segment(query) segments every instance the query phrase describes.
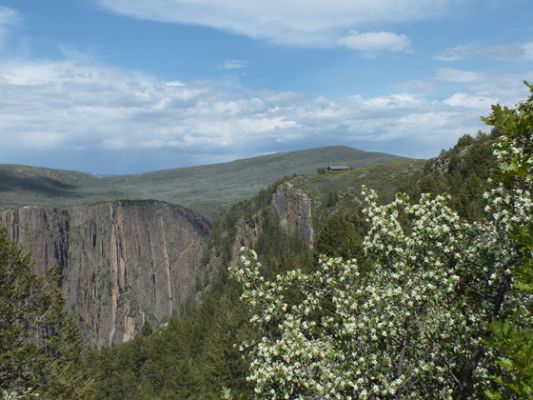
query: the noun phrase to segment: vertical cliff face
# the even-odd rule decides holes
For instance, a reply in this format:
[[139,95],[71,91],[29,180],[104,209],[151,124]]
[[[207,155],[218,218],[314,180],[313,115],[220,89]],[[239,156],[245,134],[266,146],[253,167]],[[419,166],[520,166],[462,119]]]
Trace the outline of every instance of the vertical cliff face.
[[[238,261],[240,246],[254,247],[262,231],[261,211],[237,219],[229,246],[229,260],[222,259],[214,249],[206,266],[200,267],[210,228],[203,218],[178,206],[156,201],[123,201],[70,207],[65,209],[32,207],[0,211],[0,227],[4,227],[15,242],[32,251],[36,272],[41,273],[48,267],[58,265],[61,271],[61,285],[66,301],[66,310],[77,320],[85,343],[100,347],[126,342],[138,333],[146,321],[155,324],[178,312],[185,299],[193,293],[198,278],[208,278],[221,268]],[[280,231],[297,237],[311,249],[316,241],[313,223],[314,207],[309,195],[289,182],[278,185],[273,194],[268,207],[279,222]]]
[[279,219],[280,228],[283,232],[292,236],[296,236],[311,249],[315,245],[315,235],[312,218],[313,216],[313,205],[309,196],[302,190],[295,187],[291,182],[285,182],[278,186],[272,198],[271,205],[273,214]]
[[[209,280],[216,276],[220,271],[226,269],[231,265],[240,264],[241,246],[254,249],[265,235],[277,235],[281,232],[286,235],[297,238],[311,250],[315,243],[315,230],[313,226],[313,216],[318,207],[304,191],[289,182],[285,182],[276,186],[271,193],[260,195],[252,199],[250,203],[237,205],[231,210],[219,222],[224,228],[220,233],[220,226],[215,227],[214,246],[210,246],[205,267],[208,280],[203,282],[209,286]],[[200,292],[197,297],[197,301],[202,301]],[[283,235],[282,240],[289,239]],[[266,239],[268,243],[272,239]]]
[[105,203],[61,209],[26,207],[16,210],[7,210],[0,213],[0,226],[5,227],[15,242],[32,251],[33,257],[37,262],[34,269],[41,273],[47,266],[58,265],[62,272],[61,284],[66,301],[66,308],[77,320],[85,341],[98,347],[124,342],[132,338],[142,327],[145,321],[156,323],[177,312],[185,299],[191,292],[200,273],[200,261],[209,230],[207,222],[193,213],[177,206],[155,201],[126,201],[113,203]]

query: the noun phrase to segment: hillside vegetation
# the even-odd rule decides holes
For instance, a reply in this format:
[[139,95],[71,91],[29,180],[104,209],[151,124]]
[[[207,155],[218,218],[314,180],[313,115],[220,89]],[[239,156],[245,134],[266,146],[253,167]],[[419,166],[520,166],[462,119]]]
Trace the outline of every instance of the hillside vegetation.
[[[317,267],[317,256],[319,252],[350,257],[360,255],[361,239],[367,227],[360,214],[361,205],[360,196],[362,184],[375,188],[386,201],[399,189],[407,189],[411,196],[418,197],[420,190],[414,183],[434,182],[437,192],[444,190],[459,195],[466,191],[481,191],[481,187],[471,187],[453,181],[454,162],[470,164],[475,161],[476,169],[463,169],[465,181],[483,181],[488,177],[494,161],[493,157],[477,158],[492,141],[491,136],[479,135],[477,139],[465,137],[454,147],[429,163],[405,160],[357,168],[351,171],[292,177],[284,180],[308,192],[317,210],[314,220],[317,231],[316,249],[310,249],[298,240],[283,233],[271,211],[271,199],[280,181],[250,200],[235,205],[215,224],[206,261],[215,256],[223,260],[216,276],[202,291],[201,302],[191,301],[181,319],[173,319],[164,327],[148,327],[141,336],[118,348],[90,354],[86,374],[97,377],[94,388],[97,399],[218,399],[226,386],[237,398],[252,399],[252,388],[245,379],[248,367],[235,345],[245,340],[253,340],[258,335],[249,322],[249,314],[238,298],[241,293],[236,283],[229,279],[226,269],[232,261],[231,249],[236,244],[247,244],[239,236],[237,227],[245,220],[248,225],[259,229],[260,233],[254,244],[263,267],[263,274],[267,279],[279,273],[299,268],[305,271],[314,271]],[[475,213],[476,202],[465,206],[461,212],[468,214]],[[430,165],[447,165],[437,170]]]
[[135,176],[115,177],[105,178],[106,182],[131,193],[140,198],[153,198],[183,205],[207,216],[220,215],[222,211],[239,201],[250,197],[273,182],[285,176],[300,175],[312,175],[319,168],[334,164],[342,164],[353,167],[385,162],[401,158],[388,154],[362,151],[342,146],[334,146],[300,151],[267,155],[220,164],[153,172]]
[[129,194],[102,180],[87,174],[75,171],[69,171],[16,165],[2,164],[0,168],[0,208],[13,208],[31,205],[36,206],[45,206],[58,207],[97,202],[106,200],[127,199]]
[[[261,399],[351,399],[530,399],[533,394],[533,337],[532,298],[533,204],[531,200],[533,153],[533,95],[515,109],[495,107],[487,122],[495,128],[489,135],[463,136],[455,146],[429,161],[397,160],[360,166],[346,172],[329,173],[314,166],[308,175],[286,176],[250,198],[233,204],[215,223],[201,265],[205,273],[196,283],[196,290],[177,317],[157,327],[146,323],[139,335],[121,346],[86,351],[75,374],[80,400]],[[277,218],[279,195],[296,202],[296,222]],[[136,177],[138,187],[151,180],[155,188],[172,180],[172,170]],[[311,223],[315,239],[306,242],[286,228],[288,224]],[[135,186],[128,176],[113,178],[117,187]],[[53,398],[45,390],[43,398]]]
[[136,175],[110,177],[99,179],[84,173],[14,165],[0,165],[0,207],[19,207],[27,205],[46,206],[65,206],[95,202],[122,199],[151,199],[164,201],[190,208],[209,218],[214,218],[219,216],[232,205],[241,200],[249,198],[278,179],[295,174],[313,175],[318,168],[324,168],[331,164],[342,164],[352,167],[356,167],[400,159],[400,157],[381,153],[367,152],[341,146],[335,146],[294,152],[273,154],[219,164],[159,171]]

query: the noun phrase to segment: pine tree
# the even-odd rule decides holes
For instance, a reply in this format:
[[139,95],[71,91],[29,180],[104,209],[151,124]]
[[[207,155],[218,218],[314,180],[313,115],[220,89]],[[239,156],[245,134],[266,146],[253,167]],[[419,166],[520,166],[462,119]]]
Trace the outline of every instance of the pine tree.
[[62,399],[83,398],[81,381],[77,365],[80,354],[79,336],[74,323],[63,311],[64,302],[57,284],[59,276],[55,269],[48,270],[44,276],[39,277],[33,274],[31,256],[12,243],[4,231],[0,231],[0,387],[5,398],[30,398],[37,395],[41,398],[50,399]]

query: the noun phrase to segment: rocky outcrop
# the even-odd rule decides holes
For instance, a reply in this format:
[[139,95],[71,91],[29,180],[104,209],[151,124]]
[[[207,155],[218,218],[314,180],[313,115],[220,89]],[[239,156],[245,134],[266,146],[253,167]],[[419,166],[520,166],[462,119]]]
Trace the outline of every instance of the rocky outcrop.
[[[205,287],[219,271],[238,261],[241,246],[254,248],[262,232],[264,208],[258,208],[236,219],[229,230],[221,233],[232,237],[221,241],[229,247],[224,251],[214,248],[204,255],[210,228],[206,220],[194,213],[181,207],[158,201],[121,201],[61,208],[25,207],[13,210],[0,211],[0,227],[5,227],[14,242],[31,251],[36,262],[34,270],[40,274],[48,267],[57,265],[61,272],[61,285],[66,301],[66,309],[78,322],[85,343],[99,347],[126,342],[138,333],[146,321],[156,324],[179,312],[184,301],[200,287]],[[311,249],[316,241],[313,225],[314,206],[309,196],[289,181],[276,186],[268,207],[278,221],[280,230],[288,235],[297,237]],[[200,291],[197,297],[201,302]]]
[[279,185],[272,197],[271,205],[273,214],[279,219],[279,224],[281,231],[289,235],[298,237],[305,244],[310,248],[314,247],[315,239],[315,235],[312,218],[313,216],[313,205],[309,196],[302,190],[296,187],[291,182],[286,182]]
[[34,268],[39,273],[49,266],[56,265],[60,268],[62,278],[60,283],[66,300],[66,308],[77,320],[85,342],[99,347],[128,341],[140,330],[146,321],[157,323],[178,312],[184,301],[194,288],[197,278],[200,274],[200,262],[209,231],[208,223],[202,218],[190,211],[167,203],[152,201],[123,201],[112,203],[104,203],[60,209],[28,207],[0,212],[0,226],[5,227],[14,242],[31,251],[36,263]]

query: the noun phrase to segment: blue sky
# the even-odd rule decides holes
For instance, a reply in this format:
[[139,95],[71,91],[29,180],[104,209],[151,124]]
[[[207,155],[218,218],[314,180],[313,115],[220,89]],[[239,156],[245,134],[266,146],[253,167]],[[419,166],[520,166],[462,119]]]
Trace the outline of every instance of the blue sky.
[[226,161],[266,153],[339,144],[414,157],[432,157],[464,135],[484,128],[478,117],[488,113],[493,102],[511,105],[528,94],[522,80],[533,80],[533,3],[529,0],[199,0],[0,0],[0,163],[17,163],[114,174]]

